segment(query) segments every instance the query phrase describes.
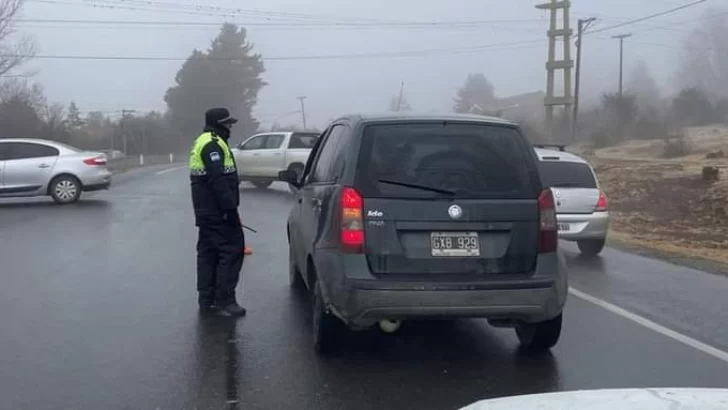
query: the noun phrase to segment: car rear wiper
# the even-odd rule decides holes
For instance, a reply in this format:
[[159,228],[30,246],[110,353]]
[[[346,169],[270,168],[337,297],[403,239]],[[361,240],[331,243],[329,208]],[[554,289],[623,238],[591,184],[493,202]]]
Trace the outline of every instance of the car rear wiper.
[[403,182],[381,179],[377,182],[388,184],[422,190],[438,193],[454,196],[455,192],[448,190],[432,187],[422,185],[414,184],[407,183]]

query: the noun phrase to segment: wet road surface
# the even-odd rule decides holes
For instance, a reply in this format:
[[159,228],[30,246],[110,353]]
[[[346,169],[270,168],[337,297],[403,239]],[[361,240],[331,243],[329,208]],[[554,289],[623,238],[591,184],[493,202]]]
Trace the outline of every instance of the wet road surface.
[[[242,219],[261,233],[247,236],[256,253],[245,262],[240,298],[250,313],[241,321],[197,317],[194,264],[195,238],[185,169],[159,173],[163,168],[151,168],[119,176],[113,190],[95,195],[73,206],[58,207],[45,200],[0,200],[0,409],[335,409],[410,408],[453,409],[484,398],[562,390],[617,387],[725,387],[728,383],[728,364],[572,295],[567,303],[563,337],[550,356],[532,357],[519,353],[513,330],[494,329],[479,320],[427,323],[407,323],[397,335],[383,335],[373,331],[346,335],[346,347],[334,357],[318,358],[311,349],[310,306],[306,297],[288,289],[285,221],[292,198],[282,186],[269,190],[243,189]],[[566,244],[573,287],[719,348],[728,346],[726,301],[728,279],[610,250],[597,259],[582,259]]]

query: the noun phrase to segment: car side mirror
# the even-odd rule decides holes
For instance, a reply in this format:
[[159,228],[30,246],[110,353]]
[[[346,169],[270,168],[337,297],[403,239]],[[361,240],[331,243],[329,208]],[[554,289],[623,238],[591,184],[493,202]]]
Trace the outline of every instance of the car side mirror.
[[293,170],[283,170],[278,173],[278,179],[283,182],[290,184],[296,188],[300,188],[301,186],[297,172]]

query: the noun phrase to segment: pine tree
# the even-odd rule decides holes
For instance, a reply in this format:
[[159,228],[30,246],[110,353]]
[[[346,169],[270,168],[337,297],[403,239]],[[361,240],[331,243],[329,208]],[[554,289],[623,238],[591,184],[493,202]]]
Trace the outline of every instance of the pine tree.
[[176,85],[168,89],[165,96],[172,125],[182,133],[181,137],[187,141],[202,128],[205,110],[215,107],[227,107],[232,115],[240,120],[232,132],[237,135],[246,136],[256,131],[259,125],[252,115],[252,110],[257,100],[258,93],[266,84],[260,75],[265,71],[261,55],[253,53],[253,45],[247,38],[245,29],[226,22],[222,27],[219,34],[212,42],[210,48],[206,51],[194,50],[178,72],[175,78]]
[[77,127],[82,126],[84,122],[81,118],[80,111],[74,101],[71,101],[68,107],[67,124],[71,127]]
[[494,88],[493,86],[482,73],[470,73],[467,77],[463,87],[458,90],[455,99],[454,111],[458,113],[465,113],[487,111],[495,101]]

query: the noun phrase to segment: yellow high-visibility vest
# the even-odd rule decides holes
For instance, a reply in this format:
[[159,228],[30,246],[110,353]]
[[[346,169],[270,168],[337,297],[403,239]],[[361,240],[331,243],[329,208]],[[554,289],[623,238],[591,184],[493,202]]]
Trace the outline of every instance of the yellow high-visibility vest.
[[236,173],[236,167],[232,153],[226,142],[209,132],[205,132],[198,137],[195,141],[190,152],[189,159],[189,164],[190,174],[200,176],[208,174],[201,156],[203,148],[210,142],[215,141],[221,149],[224,157],[223,160],[224,174]]

